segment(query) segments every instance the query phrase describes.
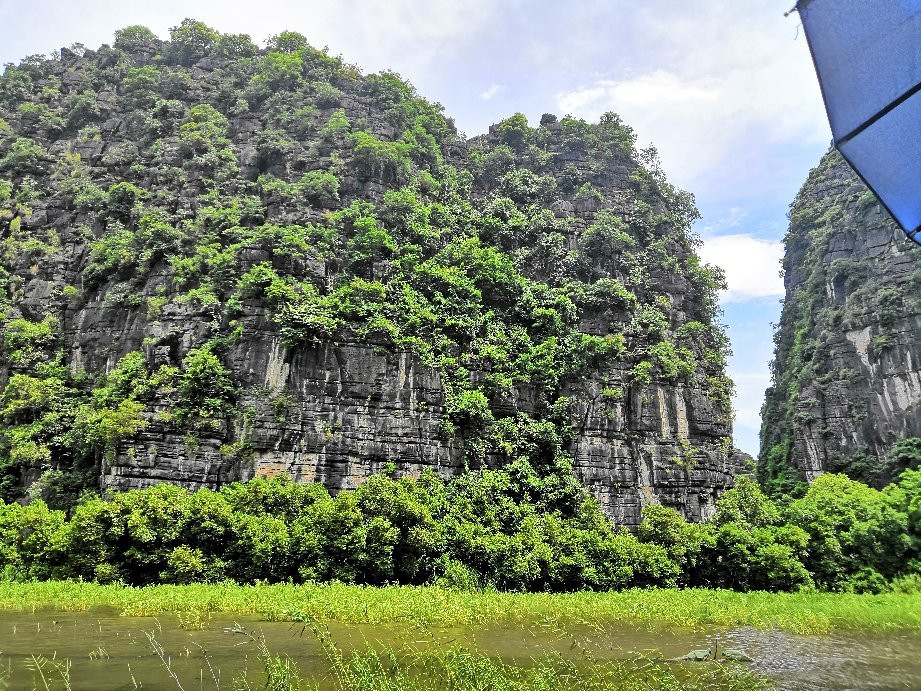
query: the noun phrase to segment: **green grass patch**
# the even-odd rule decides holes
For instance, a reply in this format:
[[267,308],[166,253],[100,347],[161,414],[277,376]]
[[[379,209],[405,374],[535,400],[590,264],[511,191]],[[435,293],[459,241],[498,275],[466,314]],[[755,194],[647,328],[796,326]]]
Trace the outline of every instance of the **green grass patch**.
[[414,622],[432,626],[526,625],[545,619],[581,623],[631,622],[652,627],[702,628],[748,626],[807,634],[849,629],[870,631],[921,630],[921,593],[866,595],[819,593],[743,593],[721,590],[638,589],[603,593],[582,592],[567,594],[515,594],[490,591],[468,592],[429,586],[370,587],[339,584],[315,585],[256,585],[210,584],[149,586],[141,588],[78,582],[53,581],[26,583],[0,583],[0,610],[46,610],[82,611],[97,608],[113,608],[131,617],[191,611],[257,615],[269,620],[310,618],[348,623],[384,624]]

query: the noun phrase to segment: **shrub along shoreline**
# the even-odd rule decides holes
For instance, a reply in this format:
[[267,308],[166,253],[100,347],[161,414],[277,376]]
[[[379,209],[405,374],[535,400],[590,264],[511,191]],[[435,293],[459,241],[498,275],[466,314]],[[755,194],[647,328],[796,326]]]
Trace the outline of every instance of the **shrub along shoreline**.
[[24,583],[0,582],[0,611],[82,611],[109,608],[128,616],[151,616],[172,613],[218,613],[251,616],[277,621],[312,619],[354,624],[393,625],[422,623],[428,626],[524,626],[545,620],[598,625],[627,623],[648,628],[702,629],[747,626],[806,634],[820,634],[835,631],[921,631],[921,593],[848,594],[832,593],[777,593],[695,589],[630,589],[625,591],[562,593],[502,593],[494,590],[464,591],[433,586],[361,586],[341,584],[269,585],[202,584],[135,587],[81,582],[49,581]]
[[473,471],[447,482],[429,471],[416,479],[375,475],[356,489],[331,496],[323,486],[275,479],[230,484],[218,491],[190,491],[167,484],[86,500],[67,514],[35,501],[25,506],[0,503],[0,581],[78,580],[135,585],[199,583],[311,583],[338,582],[371,585],[424,585],[520,592],[604,591],[640,587],[693,587],[730,590],[880,592],[890,589],[921,591],[921,470],[905,470],[897,483],[879,491],[841,475],[825,474],[812,483],[801,498],[778,504],[766,497],[755,483],[743,477],[718,500],[715,515],[704,524],[687,523],[675,510],[657,505],[646,506],[636,535],[612,523],[566,472],[539,473],[519,462],[501,470]]

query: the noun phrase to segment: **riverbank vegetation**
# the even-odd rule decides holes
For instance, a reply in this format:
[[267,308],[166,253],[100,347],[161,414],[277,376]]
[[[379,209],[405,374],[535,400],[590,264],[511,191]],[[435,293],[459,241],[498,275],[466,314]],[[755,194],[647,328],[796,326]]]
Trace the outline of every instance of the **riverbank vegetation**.
[[6,580],[74,579],[135,585],[205,582],[337,582],[374,585],[439,585],[470,590],[490,588],[504,591],[553,592],[675,586],[777,591],[812,590],[878,592],[892,588],[917,590],[921,572],[921,470],[906,470],[899,481],[880,491],[844,477],[827,473],[816,480],[802,497],[782,506],[768,499],[754,482],[740,476],[736,487],[721,496],[713,519],[701,524],[688,523],[673,509],[650,504],[635,535],[606,517],[570,474],[517,462],[507,469],[476,471],[446,482],[429,471],[417,479],[374,476],[357,489],[332,496],[321,485],[262,479],[194,492],[166,484],[87,500],[69,514],[48,508],[40,499],[26,505],[0,503],[0,572]]
[[341,584],[271,585],[202,584],[135,587],[79,582],[0,583],[0,610],[33,611],[45,610],[76,611],[109,609],[130,616],[153,616],[174,613],[253,615],[272,621],[299,621],[305,619],[353,624],[451,627],[526,626],[543,621],[597,625],[615,622],[630,623],[655,629],[692,629],[748,626],[807,634],[819,634],[834,631],[921,631],[921,593],[860,594],[735,592],[724,590],[686,589],[632,589],[623,591],[562,593],[504,593],[493,590],[467,591],[431,586],[396,586],[374,587]]

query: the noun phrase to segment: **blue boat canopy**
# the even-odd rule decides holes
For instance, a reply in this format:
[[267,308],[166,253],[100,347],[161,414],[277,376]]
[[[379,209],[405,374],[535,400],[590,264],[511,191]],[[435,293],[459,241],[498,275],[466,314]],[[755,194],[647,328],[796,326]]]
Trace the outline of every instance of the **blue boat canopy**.
[[921,244],[921,0],[799,0],[797,5],[819,80],[836,147],[876,195],[909,237]]

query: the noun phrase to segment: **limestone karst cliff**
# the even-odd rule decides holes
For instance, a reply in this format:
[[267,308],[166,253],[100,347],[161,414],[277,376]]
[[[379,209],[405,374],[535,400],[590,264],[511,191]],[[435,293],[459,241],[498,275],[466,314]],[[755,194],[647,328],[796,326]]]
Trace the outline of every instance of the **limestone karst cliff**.
[[811,478],[823,471],[844,472],[859,480],[878,483],[888,481],[884,460],[895,442],[921,433],[921,250],[907,239],[841,157],[832,150],[810,174],[791,207],[783,264],[786,297],[775,337],[774,382],[764,404],[759,476],[781,490]]
[[651,153],[635,151],[633,132],[611,113],[597,124],[546,115],[535,129],[519,114],[466,141],[441,111],[392,73],[366,75],[286,31],[260,50],[244,36],[219,34],[186,20],[165,43],[138,26],[119,32],[113,47],[65,49],[51,58],[29,57],[0,77],[0,213],[3,355],[0,365],[0,488],[8,499],[26,492],[64,498],[87,488],[123,489],[163,482],[211,488],[235,479],[281,474],[345,489],[375,472],[455,474],[485,465],[520,463],[545,473],[573,471],[608,513],[627,525],[636,524],[643,505],[659,501],[699,520],[733,479],[729,382],[725,375],[725,335],[714,320],[719,276],[698,260],[690,227],[696,213],[692,198],[667,184]]

